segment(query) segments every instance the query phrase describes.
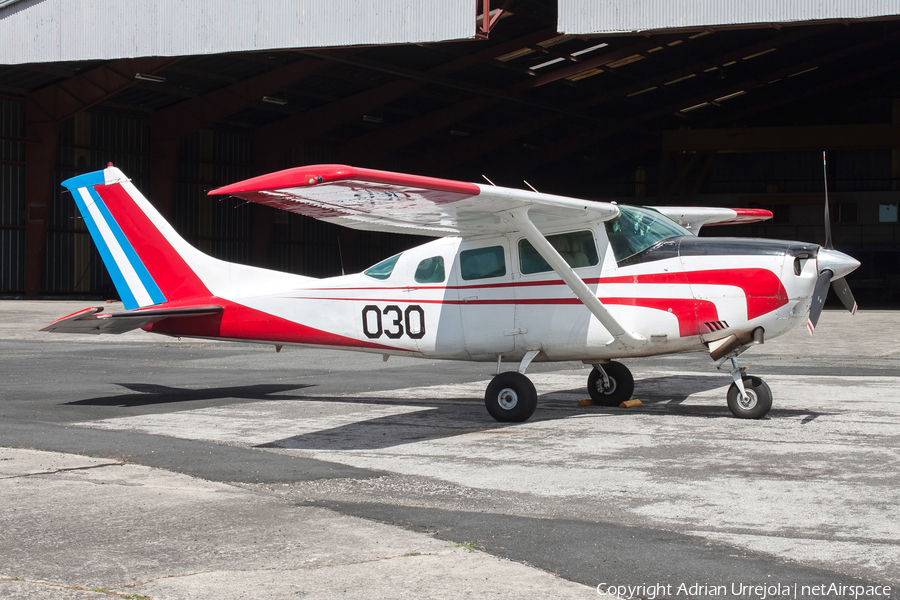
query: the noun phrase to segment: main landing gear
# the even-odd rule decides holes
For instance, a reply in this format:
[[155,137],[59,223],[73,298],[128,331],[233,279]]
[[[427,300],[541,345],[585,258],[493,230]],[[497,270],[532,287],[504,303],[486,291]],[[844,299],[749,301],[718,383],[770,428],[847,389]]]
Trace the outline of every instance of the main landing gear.
[[485,403],[488,413],[496,420],[500,422],[524,422],[533,415],[537,405],[537,395],[534,385],[524,374],[531,361],[536,357],[539,351],[534,350],[527,352],[520,363],[518,371],[499,373],[502,356],[498,356],[498,372],[486,389],[485,396]]
[[[533,415],[537,405],[537,394],[533,384],[524,373],[537,351],[527,353],[522,361],[518,371],[498,373],[489,384],[485,393],[485,403],[488,413],[498,422],[524,422]],[[616,362],[609,362],[604,364],[595,364],[588,378],[588,391],[595,404],[602,406],[618,406],[623,402],[631,398],[634,390],[634,378],[626,366]],[[498,372],[500,362],[498,358]]]
[[623,402],[629,400],[634,392],[634,379],[629,369],[620,363],[614,362],[610,362],[603,364],[594,364],[588,379],[587,391],[596,405],[612,407],[617,407]]

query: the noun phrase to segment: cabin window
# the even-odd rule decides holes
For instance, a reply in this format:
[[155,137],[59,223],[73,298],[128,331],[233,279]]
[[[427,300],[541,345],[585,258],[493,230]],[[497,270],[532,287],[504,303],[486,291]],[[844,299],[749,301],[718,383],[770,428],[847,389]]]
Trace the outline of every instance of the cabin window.
[[376,279],[385,280],[389,278],[401,254],[397,254],[375,265],[364,271],[364,274]]
[[617,262],[620,262],[644,250],[665,239],[692,234],[690,232],[656,210],[645,207],[625,206],[619,205],[620,213],[619,217],[604,224]]
[[505,275],[506,271],[504,251],[502,246],[494,246],[464,251],[460,253],[461,275],[464,280],[468,280],[500,277]]
[[[595,242],[591,232],[586,230],[575,232],[547,236],[548,241],[572,268],[592,266],[598,264],[599,260]],[[522,274],[530,274],[551,271],[552,269],[527,239],[521,239],[518,246],[520,267]]]
[[445,281],[444,260],[442,256],[437,256],[425,259],[420,262],[414,274],[414,278],[417,283],[441,283]]

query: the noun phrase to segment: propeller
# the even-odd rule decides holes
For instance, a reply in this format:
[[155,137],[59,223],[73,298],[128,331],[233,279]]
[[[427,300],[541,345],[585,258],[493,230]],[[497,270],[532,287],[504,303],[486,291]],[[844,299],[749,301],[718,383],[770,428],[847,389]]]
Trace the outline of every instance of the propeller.
[[849,287],[844,277],[860,266],[860,262],[847,255],[834,249],[832,236],[828,197],[826,154],[823,150],[823,169],[825,173],[825,244],[820,249],[817,255],[817,265],[819,269],[819,274],[814,289],[808,320],[808,328],[812,336],[822,311],[829,287],[833,289],[847,310],[855,315],[857,308],[857,304]]

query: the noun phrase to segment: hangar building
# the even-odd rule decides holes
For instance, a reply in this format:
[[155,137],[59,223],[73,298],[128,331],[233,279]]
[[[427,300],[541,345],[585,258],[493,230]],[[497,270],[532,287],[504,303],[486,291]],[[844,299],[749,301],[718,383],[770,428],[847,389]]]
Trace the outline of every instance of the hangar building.
[[340,163],[474,181],[485,175],[498,184],[524,188],[524,180],[545,192],[639,204],[678,204],[770,208],[776,216],[771,222],[709,232],[824,242],[822,150],[829,152],[827,169],[836,246],[864,263],[848,279],[862,307],[900,304],[900,0],[774,1],[736,3],[723,0],[331,0],[93,0],[0,0],[0,296],[94,296],[110,293],[107,274],[60,181],[112,162],[124,170],[188,240],[217,257],[315,276],[358,270],[420,239],[346,230],[296,215],[204,195],[208,189],[273,170],[310,163]]

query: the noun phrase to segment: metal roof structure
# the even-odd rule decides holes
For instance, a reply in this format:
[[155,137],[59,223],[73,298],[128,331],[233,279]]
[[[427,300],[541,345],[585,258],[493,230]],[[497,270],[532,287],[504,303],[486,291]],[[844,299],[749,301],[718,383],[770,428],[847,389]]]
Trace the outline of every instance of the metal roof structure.
[[207,54],[289,48],[432,42],[475,37],[475,27],[471,0],[379,0],[375,3],[352,0],[313,1],[279,0],[97,0],[90,2],[74,2],[70,0],[29,0],[0,5],[0,63],[5,64]]
[[666,0],[559,0],[558,30],[562,32],[579,35],[588,34],[642,31],[691,27],[716,27],[758,24],[776,24],[889,17],[900,15],[900,0],[832,0],[828,2],[805,0],[757,0],[753,2],[735,2],[731,0],[696,0],[688,2],[676,2]]

